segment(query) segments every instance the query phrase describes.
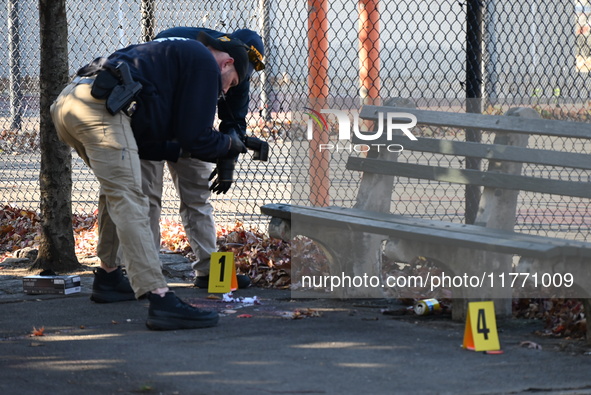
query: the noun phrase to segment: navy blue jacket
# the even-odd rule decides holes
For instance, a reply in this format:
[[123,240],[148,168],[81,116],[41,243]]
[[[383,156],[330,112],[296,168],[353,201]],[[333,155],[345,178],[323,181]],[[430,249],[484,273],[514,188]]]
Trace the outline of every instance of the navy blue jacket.
[[[234,128],[243,138],[246,133],[246,117],[248,113],[249,107],[250,75],[252,74],[252,68],[250,68],[249,73],[245,79],[238,85],[229,89],[224,98],[221,98],[218,103],[218,117],[220,121],[219,129],[223,134]],[[156,37],[156,39],[168,37],[180,37],[196,39],[200,32],[203,31],[216,38],[229,34],[205,28],[197,27],[175,27],[160,32]],[[264,54],[261,43],[259,51]]]
[[226,156],[230,145],[229,137],[213,129],[217,101],[221,90],[221,76],[219,67],[210,51],[198,41],[185,39],[163,39],[130,46],[119,50],[109,56],[108,62],[124,61],[129,65],[133,79],[142,84],[143,88],[136,98],[138,107],[132,118],[131,125],[138,145],[140,158],[151,160],[165,160],[176,161],[182,151],[202,160],[215,161],[216,158]]

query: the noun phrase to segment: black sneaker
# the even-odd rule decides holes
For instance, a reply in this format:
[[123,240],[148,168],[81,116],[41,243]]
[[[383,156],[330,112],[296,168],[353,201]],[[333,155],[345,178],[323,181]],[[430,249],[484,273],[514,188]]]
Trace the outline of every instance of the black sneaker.
[[[237,274],[237,284],[239,289],[243,289],[249,287],[251,283],[250,279],[247,275],[243,275]],[[209,275],[205,276],[196,276],[194,282],[194,286],[200,288],[208,288],[209,282]]]
[[108,303],[135,300],[135,295],[127,277],[123,273],[122,269],[119,266],[117,269],[109,273],[101,268],[98,268],[94,270],[95,277],[92,288],[91,300],[97,303]]
[[219,317],[217,312],[201,310],[186,303],[177,297],[174,293],[169,291],[164,297],[156,294],[149,293],[148,298],[150,303],[148,317],[146,325],[150,330],[159,330],[194,329],[214,326],[217,324]]

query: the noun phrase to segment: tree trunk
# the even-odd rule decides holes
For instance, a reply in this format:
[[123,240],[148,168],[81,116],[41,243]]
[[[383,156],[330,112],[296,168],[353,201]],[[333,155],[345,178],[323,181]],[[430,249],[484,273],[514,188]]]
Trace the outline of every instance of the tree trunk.
[[68,65],[66,0],[39,0],[41,54],[40,79],[40,133],[41,157],[40,180],[40,209],[42,221],[42,232],[38,256],[31,269],[50,269],[57,273],[71,271],[80,267],[75,252],[75,246],[72,223],[71,193],[72,189],[71,170],[71,149],[59,140],[50,115],[50,107],[68,81]]

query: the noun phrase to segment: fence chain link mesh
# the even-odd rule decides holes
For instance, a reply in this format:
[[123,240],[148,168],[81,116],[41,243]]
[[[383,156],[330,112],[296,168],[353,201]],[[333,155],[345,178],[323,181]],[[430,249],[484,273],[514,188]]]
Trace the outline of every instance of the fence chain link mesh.
[[[244,154],[237,169],[238,181],[227,195],[212,196],[218,224],[240,221],[264,230],[267,219],[259,214],[259,205],[276,201],[308,204],[312,201],[348,206],[353,205],[359,176],[344,170],[348,155],[358,153],[344,150],[325,157],[334,171],[325,183],[326,191],[319,191],[323,184],[310,184],[323,170],[312,170],[319,158],[309,157],[308,124],[311,110],[320,111],[320,107],[357,112],[363,103],[388,104],[400,97],[421,108],[463,112],[474,111],[474,97],[477,111],[501,115],[511,106],[532,106],[547,118],[588,122],[591,59],[590,4],[585,0],[551,0],[540,2],[428,0],[343,1],[311,0],[304,2],[281,0],[221,1],[114,1],[97,3],[69,0],[67,6],[70,74],[97,56],[107,55],[116,49],[151,38],[161,30],[176,26],[202,26],[229,32],[244,27],[260,32],[266,47],[266,70],[253,74],[248,133],[267,140],[271,146],[269,162],[256,162]],[[0,45],[5,49],[0,55],[0,150],[2,203],[37,211],[39,198],[39,37],[37,0],[2,0]],[[567,233],[571,237],[589,241],[589,202],[582,199],[565,200],[551,195],[521,193],[516,230],[542,234]],[[392,208],[397,213],[463,222],[465,207],[457,203],[464,193],[460,187],[398,178]],[[99,185],[81,160],[74,154],[73,187],[73,206],[75,213],[92,213],[96,208]],[[538,139],[529,143],[576,152],[590,153],[589,141]],[[163,216],[178,219],[178,197],[167,173],[163,201]],[[467,139],[465,130],[423,129],[415,133]],[[328,115],[326,142],[337,143],[334,119]],[[541,172],[549,176],[562,170],[527,166],[524,173]],[[440,161],[451,167],[464,167],[467,163],[442,157]],[[589,171],[568,175],[571,179],[590,181]],[[544,215],[531,216],[527,206],[543,208]],[[417,162],[425,159],[417,156],[402,159]],[[491,139],[484,132],[480,139]]]

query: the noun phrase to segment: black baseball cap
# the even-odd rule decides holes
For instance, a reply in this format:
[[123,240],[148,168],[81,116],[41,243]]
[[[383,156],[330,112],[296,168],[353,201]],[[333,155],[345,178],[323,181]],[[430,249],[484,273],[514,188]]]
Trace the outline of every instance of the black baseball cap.
[[249,63],[249,54],[248,56],[249,47],[241,41],[236,38],[232,38],[227,35],[220,36],[219,38],[215,38],[202,31],[196,39],[204,44],[220,51],[228,53],[234,60],[234,65],[239,78],[239,82],[242,82],[246,77],[248,73]]
[[248,29],[240,29],[230,34],[230,38],[235,38],[245,43],[249,48],[248,54],[250,62],[248,76],[250,76],[253,71],[260,71],[264,69],[265,65],[263,62],[263,58],[265,53],[262,38],[255,31]]

